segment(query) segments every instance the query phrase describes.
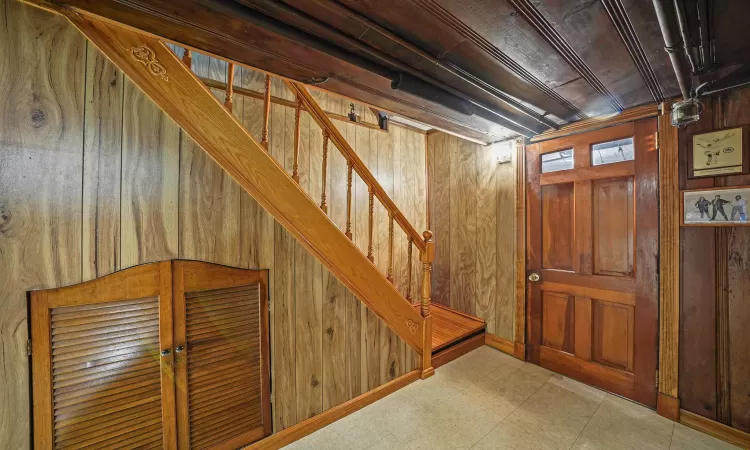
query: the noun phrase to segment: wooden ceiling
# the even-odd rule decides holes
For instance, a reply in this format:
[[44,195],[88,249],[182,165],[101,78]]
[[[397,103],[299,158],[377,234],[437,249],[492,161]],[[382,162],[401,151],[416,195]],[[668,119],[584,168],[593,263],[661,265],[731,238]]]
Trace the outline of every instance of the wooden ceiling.
[[583,118],[612,114],[630,107],[662,101],[680,93],[651,0],[170,0],[52,0],[57,3],[93,13],[142,29],[183,45],[220,56],[285,77],[311,83],[373,106],[484,142],[491,142],[519,134],[531,136]]

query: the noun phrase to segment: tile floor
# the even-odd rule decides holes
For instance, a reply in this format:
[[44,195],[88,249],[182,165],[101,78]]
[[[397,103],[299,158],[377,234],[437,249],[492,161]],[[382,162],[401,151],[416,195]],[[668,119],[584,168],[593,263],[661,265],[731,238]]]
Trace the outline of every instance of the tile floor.
[[659,416],[654,411],[528,363],[523,362],[485,346],[470,353],[438,369],[433,377],[423,381],[417,381],[377,402],[290,445],[286,449],[482,449],[634,449],[733,449],[738,448]]

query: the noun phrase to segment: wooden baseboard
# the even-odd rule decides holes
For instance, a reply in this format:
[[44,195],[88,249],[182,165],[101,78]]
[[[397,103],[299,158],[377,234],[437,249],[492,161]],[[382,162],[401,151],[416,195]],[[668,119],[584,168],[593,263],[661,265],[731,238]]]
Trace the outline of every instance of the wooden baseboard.
[[674,421],[679,421],[680,415],[680,403],[679,398],[676,398],[660,392],[659,391],[657,401],[657,413],[662,416]]
[[485,344],[493,348],[509,355],[514,356],[514,342],[498,336],[486,332],[485,337]]
[[687,426],[743,448],[750,448],[750,434],[744,432],[704,417],[685,410],[680,410],[679,422]]
[[433,355],[432,360],[432,366],[436,369],[445,364],[458,358],[463,355],[480,347],[485,344],[485,333],[481,332],[475,336],[473,336],[463,341],[453,345]]
[[317,415],[276,433],[245,448],[250,449],[278,449],[298,440],[338,420],[363,408],[419,379],[422,373],[421,369],[417,369],[406,374],[342,404],[327,410]]
[[526,361],[526,347],[525,343],[520,342],[516,341],[515,343],[514,341],[514,356],[518,359],[522,361]]

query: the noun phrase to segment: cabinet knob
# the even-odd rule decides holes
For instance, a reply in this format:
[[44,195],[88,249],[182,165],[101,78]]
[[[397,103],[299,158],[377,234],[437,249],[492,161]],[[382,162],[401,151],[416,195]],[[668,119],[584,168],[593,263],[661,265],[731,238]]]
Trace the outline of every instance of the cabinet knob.
[[182,345],[180,345],[175,348],[175,353],[180,353],[184,351],[184,346]]
[[531,273],[528,278],[531,282],[537,282],[541,279],[540,278],[539,274],[535,273]]
[[171,353],[169,349],[165,349],[160,352],[160,355],[163,357],[169,356]]

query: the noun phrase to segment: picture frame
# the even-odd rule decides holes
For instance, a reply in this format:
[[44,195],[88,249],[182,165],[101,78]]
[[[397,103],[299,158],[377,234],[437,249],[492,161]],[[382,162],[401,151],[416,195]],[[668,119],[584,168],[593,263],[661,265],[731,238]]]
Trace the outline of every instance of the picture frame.
[[721,187],[685,190],[681,191],[682,198],[681,205],[681,225],[687,227],[698,226],[719,227],[750,226],[750,185]]
[[692,179],[709,177],[741,175],[750,173],[750,148],[748,144],[748,125],[737,126],[722,128],[705,132],[694,133],[687,136],[688,140],[687,163],[687,178]]

